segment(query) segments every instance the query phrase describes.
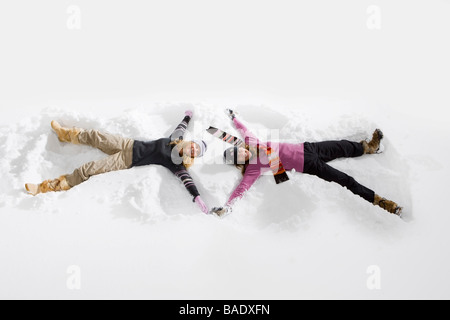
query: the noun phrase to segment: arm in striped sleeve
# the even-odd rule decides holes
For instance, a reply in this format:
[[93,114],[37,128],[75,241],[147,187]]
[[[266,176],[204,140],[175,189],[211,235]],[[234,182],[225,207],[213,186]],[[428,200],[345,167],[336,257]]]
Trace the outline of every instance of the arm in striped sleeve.
[[179,140],[183,140],[184,134],[186,130],[191,119],[192,118],[188,115],[186,115],[182,121],[176,128],[170,136],[170,139],[173,141],[179,139]]
[[188,172],[184,167],[179,168],[173,172],[177,178],[179,178],[183,183],[185,187],[188,191],[193,197],[194,202],[195,198],[200,195],[194,182],[192,178]]

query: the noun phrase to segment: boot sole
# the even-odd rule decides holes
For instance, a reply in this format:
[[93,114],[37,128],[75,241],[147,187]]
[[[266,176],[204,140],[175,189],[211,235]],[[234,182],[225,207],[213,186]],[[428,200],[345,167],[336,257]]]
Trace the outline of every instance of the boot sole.
[[385,147],[381,142],[380,145],[376,152],[374,153],[379,154],[380,154],[384,152],[385,148]]
[[59,131],[62,127],[61,126],[57,121],[53,120],[51,122],[51,126],[53,130],[54,130],[58,137],[58,140],[61,142],[68,142],[66,141],[61,139],[60,136]]
[[34,184],[25,184],[25,187],[27,191],[30,195],[36,196],[39,192],[39,186]]
[[57,132],[61,127],[61,126],[57,121],[53,120],[51,122],[51,126],[53,130]]
[[384,136],[383,132],[379,129],[376,129],[376,133],[378,134],[379,140],[382,140]]

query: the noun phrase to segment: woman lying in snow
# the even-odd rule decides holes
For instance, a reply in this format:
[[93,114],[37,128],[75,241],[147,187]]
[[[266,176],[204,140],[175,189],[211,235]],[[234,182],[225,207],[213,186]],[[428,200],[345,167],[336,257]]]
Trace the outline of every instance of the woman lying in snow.
[[[402,209],[394,202],[381,197],[357,182],[350,176],[331,167],[327,162],[340,158],[358,157],[367,154],[381,153],[380,141],[384,136],[379,129],[375,130],[371,141],[352,142],[347,140],[312,143],[305,142],[300,144],[276,143],[271,142],[261,143],[236,117],[232,110],[227,110],[236,128],[245,139],[245,147],[233,147],[226,150],[224,154],[226,164],[234,164],[243,173],[243,179],[234,191],[224,207],[214,208],[211,211],[221,216],[230,211],[235,200],[242,197],[263,173],[271,170],[268,157],[267,148],[277,149],[279,159],[285,170],[294,169],[299,172],[315,175],[329,182],[335,182],[348,189],[355,194],[360,196],[371,203],[377,205],[391,213],[400,216]],[[230,141],[230,135],[222,136]]]
[[204,213],[208,213],[209,210],[201,198],[192,178],[186,170],[193,165],[194,158],[203,156],[208,146],[204,141],[183,141],[183,137],[192,116],[192,111],[186,111],[184,119],[176,128],[169,138],[163,138],[158,140],[143,142],[93,130],[87,130],[76,128],[65,128],[55,121],[52,121],[51,125],[61,142],[66,142],[89,145],[98,149],[110,156],[104,159],[87,163],[77,169],[71,174],[62,176],[57,179],[45,181],[38,185],[32,184],[25,184],[26,189],[30,194],[35,195],[52,191],[64,191],[78,185],[87,180],[92,176],[108,172],[127,169],[137,166],[156,164],[164,166],[180,179],[193,197],[194,201]]

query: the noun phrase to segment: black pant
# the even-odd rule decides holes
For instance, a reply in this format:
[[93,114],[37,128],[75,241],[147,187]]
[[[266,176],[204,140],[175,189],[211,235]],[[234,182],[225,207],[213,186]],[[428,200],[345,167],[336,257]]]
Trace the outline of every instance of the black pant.
[[340,171],[328,165],[327,162],[331,161],[338,158],[343,158],[358,157],[364,154],[363,148],[361,143],[344,140],[339,141],[328,141],[316,143],[310,143],[306,142],[304,145],[304,173],[317,176],[329,182],[335,182],[348,189],[373,204],[375,193],[371,190],[358,183],[355,179]]

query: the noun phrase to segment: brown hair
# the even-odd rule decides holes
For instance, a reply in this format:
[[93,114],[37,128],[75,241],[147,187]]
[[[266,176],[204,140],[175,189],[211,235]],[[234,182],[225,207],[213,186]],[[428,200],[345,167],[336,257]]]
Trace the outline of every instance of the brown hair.
[[[191,144],[191,141],[186,141],[178,139],[175,140],[169,143],[169,145],[175,145],[179,151],[183,149],[189,144]],[[183,154],[183,158],[182,162],[184,167],[187,169],[189,169],[194,163],[194,161],[195,157],[187,156]]]
[[252,157],[245,161],[245,164],[235,164],[235,167],[241,171],[242,175],[245,175],[246,170],[249,164],[251,159],[255,157],[259,158],[259,148],[253,146],[249,146],[247,143],[245,146],[245,149],[249,150],[251,152],[252,156]]

